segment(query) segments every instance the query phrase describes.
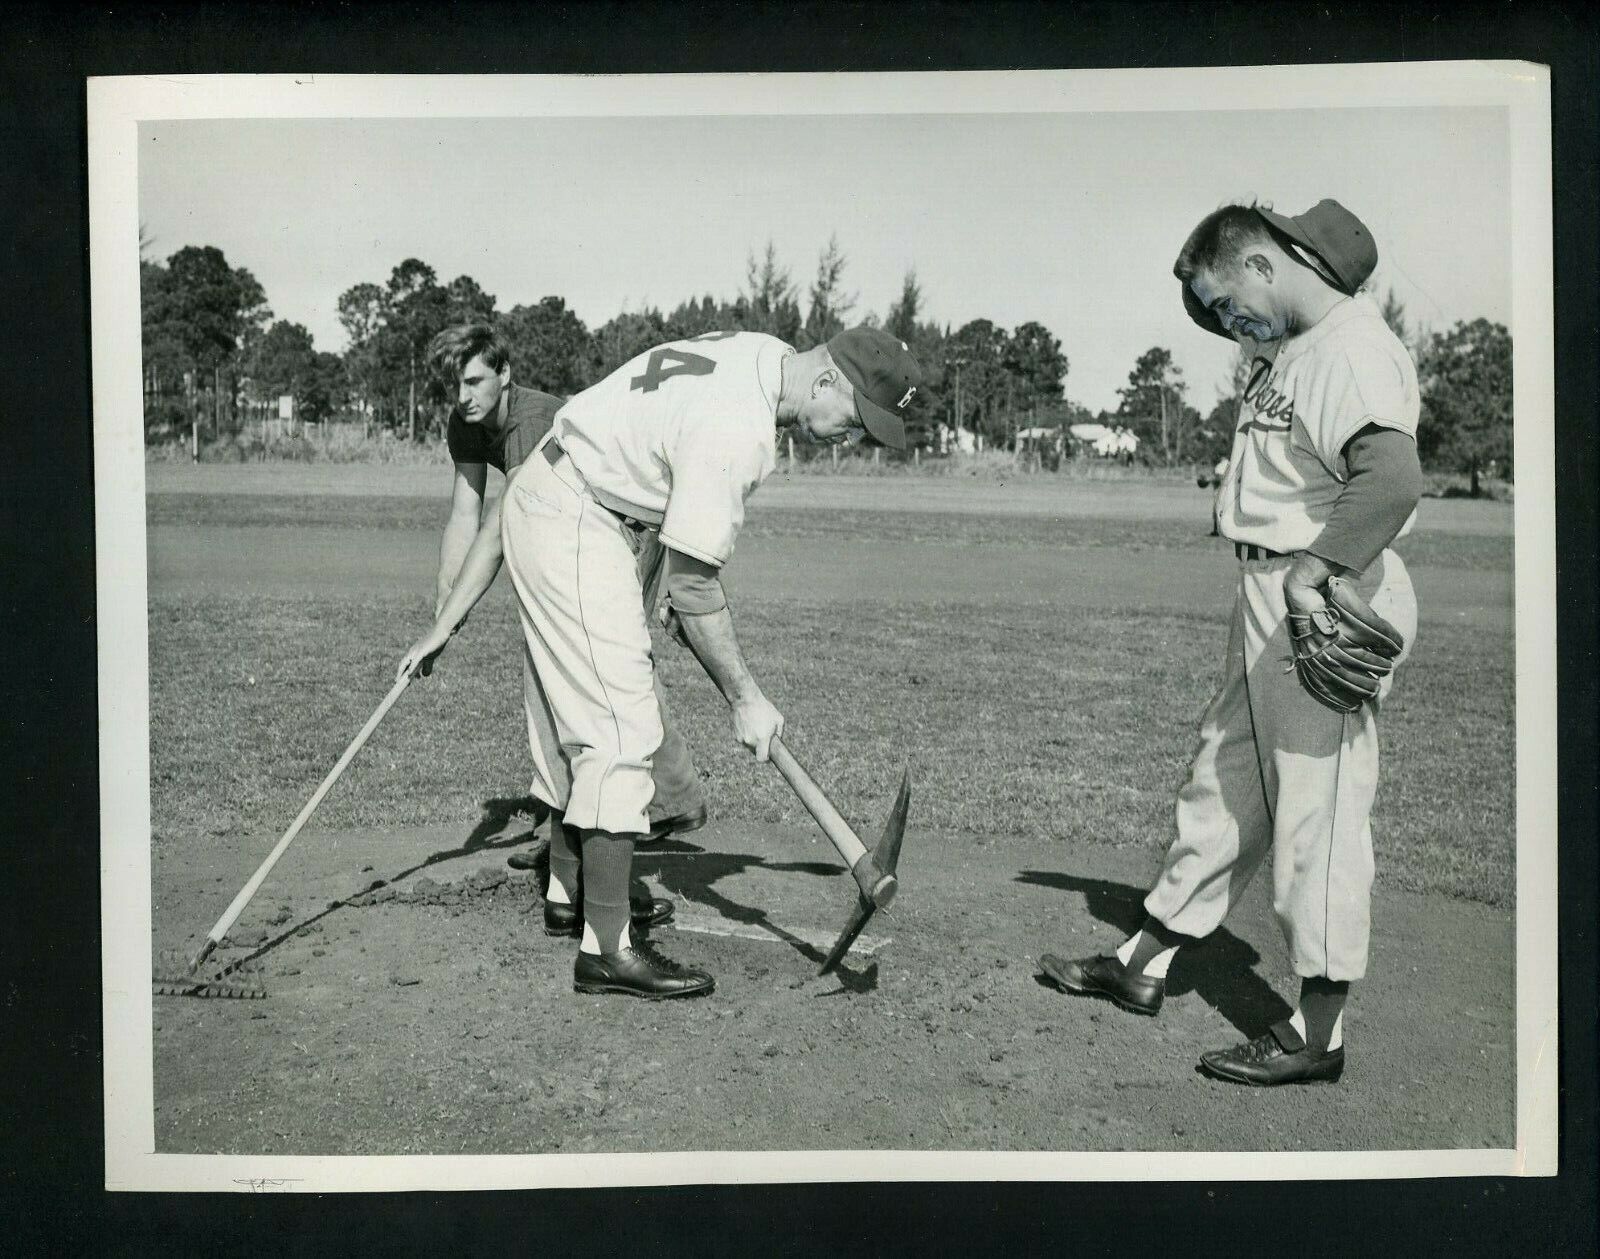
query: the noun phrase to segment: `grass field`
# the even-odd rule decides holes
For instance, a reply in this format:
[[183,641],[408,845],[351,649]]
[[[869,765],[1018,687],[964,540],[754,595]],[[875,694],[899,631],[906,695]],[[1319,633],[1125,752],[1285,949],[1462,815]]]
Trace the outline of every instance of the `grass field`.
[[[736,599],[736,616],[753,669],[784,709],[796,740],[843,801],[882,799],[909,759],[923,809],[984,845],[1047,835],[1069,845],[1162,847],[1170,837],[1172,799],[1191,753],[1199,713],[1219,674],[1227,597],[1119,602],[1118,590],[1021,589],[1003,602],[963,597],[963,587],[1022,553],[1112,553],[1155,586],[1219,555],[1191,516],[1133,519],[1113,515],[871,510],[869,485],[854,508],[755,507],[742,544],[765,566],[826,565],[831,547],[865,538],[926,559],[926,597],[809,598],[805,588],[776,596],[771,581]],[[176,594],[151,589],[152,773],[156,838],[264,827],[291,816],[387,687],[389,664],[425,626],[430,575],[423,567],[409,589],[351,592],[332,579],[266,595],[234,592],[221,582]],[[1513,703],[1510,637],[1431,615],[1425,598],[1421,639],[1384,716],[1384,779],[1375,816],[1380,880],[1505,906],[1513,884]],[[524,781],[526,756],[517,688],[518,634],[503,580],[464,630],[431,683],[417,686],[321,811],[327,825],[405,825],[474,815],[485,793]],[[265,527],[291,547],[300,529],[346,530],[351,551],[386,549],[402,538],[425,555],[442,512],[436,497],[267,494],[232,496],[183,491],[151,495],[149,521],[199,538],[245,526]],[[722,704],[686,653],[664,645],[657,657],[720,817],[757,822],[799,820],[799,805],[731,741]],[[1401,545],[1422,586],[1510,572],[1509,535],[1425,528]],[[729,583],[742,590],[737,558]]]
[[[788,742],[870,839],[908,762],[914,789],[898,898],[833,975],[815,974],[854,894],[832,851],[776,774],[734,744],[723,703],[683,649],[661,643],[657,662],[704,775],[713,820],[700,832],[641,850],[634,871],[678,907],[662,946],[718,978],[710,999],[650,1005],[571,992],[572,942],[542,935],[537,877],[510,875],[503,856],[529,839],[517,627],[506,581],[498,582],[427,681],[413,684],[240,919],[218,956],[264,967],[267,1002],[156,1000],[153,1019],[157,1149],[176,1152],[404,1153],[845,1149],[1042,1150],[1318,1150],[1504,1148],[1514,1140],[1513,706],[1510,517],[1505,505],[1428,501],[1404,546],[1422,604],[1421,634],[1384,714],[1372,971],[1352,1006],[1347,1077],[1337,1090],[1240,1090],[1196,1074],[1195,1058],[1286,1017],[1294,983],[1262,878],[1223,927],[1175,963],[1160,1019],[1142,1019],[1040,984],[1038,955],[1105,948],[1139,922],[1141,896],[1171,835],[1173,802],[1220,664],[1236,562],[1205,530],[1206,495],[1181,484],[962,484],[901,478],[776,478],[758,494],[727,579],[750,666],[788,718]],[[152,465],[149,501],[153,943],[191,950],[390,686],[394,662],[426,625],[444,501],[437,469]]]

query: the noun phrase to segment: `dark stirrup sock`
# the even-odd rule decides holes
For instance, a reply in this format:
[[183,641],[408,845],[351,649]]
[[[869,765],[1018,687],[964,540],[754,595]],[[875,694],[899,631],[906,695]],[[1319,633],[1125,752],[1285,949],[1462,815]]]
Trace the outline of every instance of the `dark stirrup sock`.
[[1350,985],[1348,981],[1333,981],[1324,977],[1304,977],[1302,983],[1299,1008],[1306,1025],[1305,1038],[1309,1046],[1325,1051],[1329,1046],[1332,1035],[1346,1002]]
[[1127,969],[1134,974],[1143,974],[1146,967],[1152,959],[1165,950],[1187,946],[1195,943],[1197,938],[1172,931],[1159,921],[1148,915],[1140,929],[1140,936],[1132,956],[1127,965]]
[[552,820],[549,854],[550,879],[552,886],[558,883],[567,896],[563,903],[559,895],[552,897],[547,889],[547,898],[557,903],[578,904],[581,885],[580,836],[576,828],[568,827],[557,817]]
[[620,942],[626,943],[630,917],[629,886],[636,835],[590,830],[582,833],[584,909],[586,927],[592,930],[602,953],[616,952]]

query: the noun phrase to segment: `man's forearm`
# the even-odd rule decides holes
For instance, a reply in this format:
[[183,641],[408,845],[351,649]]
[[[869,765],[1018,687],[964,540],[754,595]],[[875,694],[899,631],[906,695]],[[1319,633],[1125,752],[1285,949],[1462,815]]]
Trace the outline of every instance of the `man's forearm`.
[[503,555],[498,500],[487,514],[460,564],[453,585],[439,607],[435,622],[453,629],[462,621],[492,584],[501,566]]
[[728,607],[713,612],[700,614],[680,614],[679,621],[688,645],[730,705],[735,707],[751,699],[761,697],[762,693],[744,662]]
[[480,531],[480,522],[469,517],[453,512],[447,521],[442,535],[435,605],[436,612],[440,611],[456,583],[472,546]]
[[1391,544],[1416,507],[1425,486],[1414,439],[1402,432],[1369,425],[1348,442],[1344,451],[1350,475],[1346,487],[1334,503],[1322,533],[1306,549],[1337,571],[1363,572]]

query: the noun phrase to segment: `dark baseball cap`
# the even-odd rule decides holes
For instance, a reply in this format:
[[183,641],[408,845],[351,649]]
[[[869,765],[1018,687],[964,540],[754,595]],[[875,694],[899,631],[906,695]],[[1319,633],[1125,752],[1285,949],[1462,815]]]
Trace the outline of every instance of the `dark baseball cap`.
[[1272,229],[1315,256],[1345,293],[1354,294],[1370,276],[1377,265],[1378,253],[1375,241],[1365,225],[1351,212],[1334,199],[1323,199],[1309,210],[1297,216],[1288,216],[1257,206],[1257,212]]
[[[1288,216],[1257,206],[1253,208],[1271,231],[1297,248],[1314,256],[1312,262],[1332,282],[1348,294],[1354,294],[1370,276],[1378,263],[1377,247],[1368,229],[1354,214],[1333,199],[1323,199],[1302,215]],[[1198,326],[1230,341],[1234,340],[1215,312],[1202,305],[1187,282],[1180,280],[1184,309]]]
[[884,330],[867,326],[860,326],[837,334],[827,342],[828,352],[853,387],[856,411],[869,436],[880,444],[902,450],[906,447],[904,415],[923,380],[922,370],[906,343]]

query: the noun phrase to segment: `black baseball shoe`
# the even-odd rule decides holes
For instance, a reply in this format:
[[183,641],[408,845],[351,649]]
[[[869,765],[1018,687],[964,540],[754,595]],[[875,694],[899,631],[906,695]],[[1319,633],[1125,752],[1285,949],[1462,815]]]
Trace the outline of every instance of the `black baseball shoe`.
[[1114,953],[1075,960],[1069,960],[1047,953],[1040,958],[1040,967],[1045,976],[1060,988],[1072,994],[1105,996],[1126,1010],[1152,1016],[1159,1012],[1164,996],[1165,979],[1132,974]]
[[654,1000],[696,996],[710,993],[714,988],[714,980],[710,973],[677,964],[659,953],[648,942],[638,941],[629,948],[613,953],[599,955],[580,952],[574,966],[574,991],[587,994],[616,993]]
[[650,831],[636,842],[640,844],[651,844],[665,839],[670,835],[688,833],[704,827],[708,821],[708,811],[705,805],[701,805],[684,813],[661,819],[652,824]]
[[[645,930],[668,923],[674,918],[675,903],[663,897],[630,897],[630,917],[632,928]],[[580,908],[576,905],[555,903],[545,899],[543,913],[545,934],[552,936],[581,936],[583,920]]]
[[1308,1045],[1288,1020],[1273,1024],[1269,1032],[1249,1042],[1225,1050],[1211,1051],[1201,1056],[1200,1065],[1203,1070],[1220,1079],[1253,1086],[1271,1086],[1295,1083],[1336,1082],[1341,1078],[1344,1065],[1344,1049],[1320,1050]]
[[514,870],[525,871],[534,871],[543,869],[548,862],[547,846],[542,843],[537,843],[527,849],[515,852],[507,857],[507,865]]

